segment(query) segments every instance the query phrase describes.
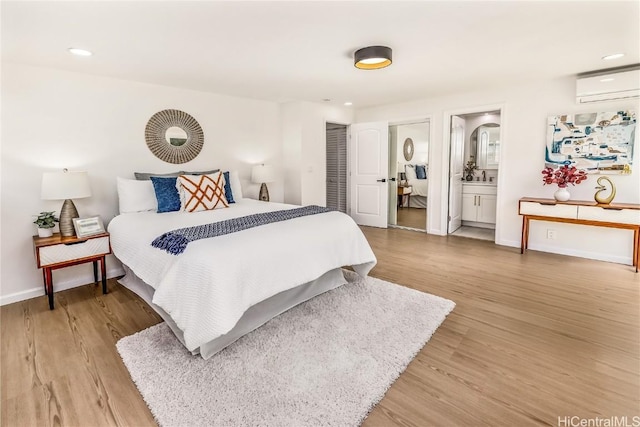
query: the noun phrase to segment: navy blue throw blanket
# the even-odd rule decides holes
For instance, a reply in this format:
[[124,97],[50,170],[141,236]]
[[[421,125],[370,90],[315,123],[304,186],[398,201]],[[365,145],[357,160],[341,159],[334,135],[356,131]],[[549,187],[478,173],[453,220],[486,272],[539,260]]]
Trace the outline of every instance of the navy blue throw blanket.
[[333,209],[312,205],[299,208],[254,214],[250,215],[197,226],[183,228],[164,233],[152,242],[152,246],[166,251],[171,254],[176,255],[183,253],[189,243],[196,240],[220,236],[240,231],[259,226],[305,216],[328,212]]

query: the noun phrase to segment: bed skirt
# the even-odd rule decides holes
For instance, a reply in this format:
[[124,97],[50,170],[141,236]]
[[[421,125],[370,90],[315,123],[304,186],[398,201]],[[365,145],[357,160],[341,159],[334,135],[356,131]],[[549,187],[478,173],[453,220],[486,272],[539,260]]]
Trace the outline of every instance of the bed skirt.
[[[199,354],[205,359],[209,358],[248,333],[256,329],[271,319],[293,307],[318,295],[347,283],[340,267],[329,271],[315,280],[275,295],[249,308],[239,320],[232,330],[225,334],[220,336],[192,351],[194,355]],[[123,265],[126,275],[117,281],[139,296],[161,316],[183,345],[185,344],[182,331],[164,310],[152,302],[155,289],[136,276],[127,266]]]
[[425,196],[411,195],[411,197],[409,197],[409,207],[414,208],[426,208],[427,204],[427,197]]

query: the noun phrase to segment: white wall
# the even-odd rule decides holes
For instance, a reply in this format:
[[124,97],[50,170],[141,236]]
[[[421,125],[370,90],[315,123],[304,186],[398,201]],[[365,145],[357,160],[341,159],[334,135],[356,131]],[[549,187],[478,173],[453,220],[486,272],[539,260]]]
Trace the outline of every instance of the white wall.
[[[2,63],[2,75],[1,238],[2,267],[0,278],[0,302],[5,303],[43,294],[42,275],[35,265],[31,236],[36,233],[32,215],[44,210],[59,210],[63,201],[40,201],[41,172],[65,169],[89,171],[93,197],[75,201],[81,216],[101,215],[106,226],[117,212],[116,176],[133,178],[133,171],[161,172],[218,168],[238,170],[247,196],[257,198],[258,186],[249,182],[251,165],[264,162],[274,166],[279,175],[278,181],[269,185],[271,199],[278,202],[284,200],[280,106],[275,103],[119,80],[41,68]],[[169,108],[182,110],[190,114],[200,123],[205,135],[204,147],[196,159],[181,165],[168,164],[158,159],[148,150],[144,138],[146,122],[156,112]],[[54,290],[92,282],[91,265],[87,264],[54,271]],[[107,266],[111,276],[121,272],[115,257],[108,257]]]
[[345,124],[352,124],[353,113],[352,109],[323,104],[307,102],[293,102],[282,105],[283,157],[286,180],[285,195],[285,203],[326,206],[326,122]]
[[[546,138],[546,122],[548,116],[565,113],[605,111],[628,109],[640,110],[639,100],[613,101],[578,106],[575,101],[575,78],[569,77],[560,79],[526,82],[513,86],[494,89],[489,88],[467,93],[462,93],[404,103],[357,110],[356,121],[369,121],[382,120],[397,121],[422,115],[433,115],[434,138],[431,142],[430,165],[430,201],[428,214],[431,218],[429,233],[446,235],[446,219],[448,156],[447,116],[481,109],[494,110],[498,106],[504,106],[502,117],[503,137],[501,144],[504,160],[500,165],[498,205],[497,243],[510,246],[519,246],[521,225],[521,218],[518,214],[518,199],[525,196],[552,198],[556,186],[542,186],[541,171],[544,166],[544,150]],[[632,233],[627,231],[554,223],[537,223],[533,221],[530,236],[530,248],[631,264],[632,255]],[[632,175],[611,175],[618,189],[615,202],[640,203],[640,162],[638,158],[640,146],[636,143]],[[569,188],[574,200],[593,200],[595,179],[592,175],[585,183]],[[546,228],[554,228],[558,234],[555,240],[546,239]]]
[[[397,125],[397,159],[400,171],[404,171],[404,164],[428,164],[429,136],[430,132],[429,127],[429,123],[414,123],[412,124],[403,124]],[[414,144],[414,155],[410,161],[406,161],[404,157],[404,142],[407,138],[411,138]]]

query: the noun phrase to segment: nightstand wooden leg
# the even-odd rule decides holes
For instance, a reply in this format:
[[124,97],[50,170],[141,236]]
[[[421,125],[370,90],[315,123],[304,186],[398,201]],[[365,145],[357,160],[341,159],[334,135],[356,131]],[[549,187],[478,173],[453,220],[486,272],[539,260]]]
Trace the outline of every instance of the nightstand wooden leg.
[[45,268],[47,291],[47,292],[49,303],[50,310],[54,309],[53,289],[52,278],[52,270],[49,268]]
[[98,282],[98,261],[94,261],[92,262],[93,266],[94,281],[97,286]]
[[103,256],[101,259],[101,276],[102,282],[103,294],[107,294],[107,287],[106,266],[106,258]]

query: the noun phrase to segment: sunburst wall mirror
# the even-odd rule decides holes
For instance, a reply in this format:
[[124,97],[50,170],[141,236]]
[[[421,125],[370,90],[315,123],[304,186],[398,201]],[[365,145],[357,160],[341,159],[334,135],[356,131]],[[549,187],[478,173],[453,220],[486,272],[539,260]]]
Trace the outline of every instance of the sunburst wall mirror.
[[191,115],[179,110],[169,109],[158,112],[151,117],[148,122],[145,131],[145,139],[148,147],[153,154],[160,159],[166,162],[176,164],[185,163],[195,158],[200,152],[203,146],[204,140],[204,134],[198,122]]
[[403,154],[406,161],[408,161],[412,160],[414,153],[414,144],[411,138],[406,138],[404,142],[403,149]]

